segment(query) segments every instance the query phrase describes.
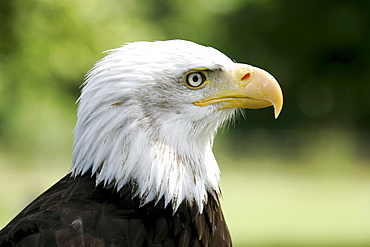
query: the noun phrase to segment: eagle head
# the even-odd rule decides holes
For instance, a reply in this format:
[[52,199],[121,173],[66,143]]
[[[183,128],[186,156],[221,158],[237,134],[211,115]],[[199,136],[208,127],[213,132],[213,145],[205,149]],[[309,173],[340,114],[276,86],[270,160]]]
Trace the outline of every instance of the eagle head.
[[250,65],[236,63],[216,49],[181,40],[168,40],[170,41],[136,42],[127,44],[119,48],[108,51],[108,55],[97,63],[87,76],[78,103],[77,123],[74,132],[74,145],[72,171],[75,176],[82,175],[89,171],[96,175],[96,184],[102,183],[106,186],[114,186],[118,190],[127,184],[131,185],[133,196],[139,197],[142,205],[154,200],[165,199],[165,205],[171,203],[174,211],[184,199],[190,204],[197,204],[200,210],[209,193],[219,194],[218,184],[220,172],[212,151],[213,138],[218,128],[226,121],[233,117],[239,108],[261,108],[271,106],[275,107],[275,118],[280,114],[283,99],[281,89],[275,78],[265,71]]

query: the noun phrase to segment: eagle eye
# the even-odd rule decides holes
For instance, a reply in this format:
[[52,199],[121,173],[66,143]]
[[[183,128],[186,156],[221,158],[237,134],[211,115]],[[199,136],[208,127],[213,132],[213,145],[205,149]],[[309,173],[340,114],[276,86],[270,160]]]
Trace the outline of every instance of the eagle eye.
[[188,73],[185,79],[186,86],[192,89],[197,89],[203,86],[207,79],[204,73],[202,72],[190,72],[192,73]]

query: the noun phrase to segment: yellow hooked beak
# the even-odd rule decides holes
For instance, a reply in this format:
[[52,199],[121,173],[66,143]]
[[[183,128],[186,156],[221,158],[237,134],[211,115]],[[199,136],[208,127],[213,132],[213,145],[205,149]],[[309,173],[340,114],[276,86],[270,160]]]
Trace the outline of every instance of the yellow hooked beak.
[[193,103],[197,106],[204,106],[220,102],[226,102],[219,109],[234,108],[241,108],[258,109],[273,106],[275,111],[275,118],[277,118],[281,111],[283,104],[283,97],[281,88],[275,78],[267,72],[259,68],[243,64],[236,64],[235,70],[231,76],[235,79],[231,88],[199,101]]

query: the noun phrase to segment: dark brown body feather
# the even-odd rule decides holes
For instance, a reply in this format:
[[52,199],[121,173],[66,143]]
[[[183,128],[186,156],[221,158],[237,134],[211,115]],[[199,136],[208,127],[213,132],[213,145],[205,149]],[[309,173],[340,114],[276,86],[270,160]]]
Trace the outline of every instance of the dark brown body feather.
[[199,213],[198,208],[183,202],[174,214],[170,204],[165,209],[163,198],[155,206],[154,202],[139,207],[140,202],[138,198],[131,198],[131,189],[127,186],[118,192],[112,188],[106,189],[101,185],[95,186],[95,177],[89,174],[72,178],[69,174],[37,198],[9,223],[5,228],[0,231],[0,247],[13,246],[124,246],[130,247],[143,246],[209,246],[213,247],[222,246],[231,246],[231,240],[217,196],[208,194],[208,202],[204,207],[203,213]]

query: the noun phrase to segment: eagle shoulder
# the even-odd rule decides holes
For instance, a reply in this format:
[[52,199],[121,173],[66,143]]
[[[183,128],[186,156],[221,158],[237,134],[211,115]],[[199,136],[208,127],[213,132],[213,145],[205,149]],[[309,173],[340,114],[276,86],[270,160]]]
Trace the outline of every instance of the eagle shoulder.
[[95,177],[89,173],[73,178],[70,174],[66,176],[37,198],[14,218],[5,228],[0,231],[0,246],[128,246],[132,247],[139,246],[231,246],[231,239],[216,194],[209,193],[207,202],[204,207],[203,212],[199,212],[198,207],[189,205],[186,201],[182,202],[175,213],[170,205],[165,208],[164,199],[141,206],[139,198],[132,198],[131,189],[128,185],[117,192],[114,188],[103,188],[103,185],[95,185]]

